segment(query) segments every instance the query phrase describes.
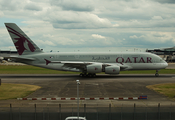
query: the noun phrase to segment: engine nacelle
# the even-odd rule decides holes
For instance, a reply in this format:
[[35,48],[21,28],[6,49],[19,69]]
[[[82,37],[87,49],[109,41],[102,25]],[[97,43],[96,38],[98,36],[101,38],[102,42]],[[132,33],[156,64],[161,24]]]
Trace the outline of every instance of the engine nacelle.
[[120,72],[120,66],[109,66],[105,67],[105,74],[119,74]]
[[87,72],[90,73],[98,73],[102,72],[102,64],[99,64],[95,63],[97,64],[88,65],[87,68]]

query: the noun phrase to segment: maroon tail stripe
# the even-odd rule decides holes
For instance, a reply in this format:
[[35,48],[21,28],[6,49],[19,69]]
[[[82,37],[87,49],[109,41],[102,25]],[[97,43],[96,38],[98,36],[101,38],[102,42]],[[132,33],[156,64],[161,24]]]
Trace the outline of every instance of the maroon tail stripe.
[[[16,35],[19,36],[24,37],[24,36],[20,34],[20,33],[13,29],[7,26],[6,27],[10,29],[20,35]],[[8,31],[9,31],[9,30],[8,29]]]

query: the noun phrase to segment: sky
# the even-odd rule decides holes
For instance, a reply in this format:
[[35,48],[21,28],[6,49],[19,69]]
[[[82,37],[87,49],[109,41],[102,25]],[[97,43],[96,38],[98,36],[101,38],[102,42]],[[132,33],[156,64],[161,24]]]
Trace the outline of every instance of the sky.
[[171,47],[175,46],[175,0],[0,0],[0,50],[16,50],[8,33],[5,27],[4,23],[15,23],[42,49],[46,52],[52,51],[57,52],[112,52],[135,51],[142,52],[148,49]]

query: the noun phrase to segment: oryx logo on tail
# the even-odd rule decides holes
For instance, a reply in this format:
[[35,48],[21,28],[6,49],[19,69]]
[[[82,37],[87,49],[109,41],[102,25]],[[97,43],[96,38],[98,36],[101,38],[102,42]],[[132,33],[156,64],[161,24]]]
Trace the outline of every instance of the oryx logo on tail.
[[13,37],[13,39],[15,39],[14,43],[19,54],[20,55],[22,55],[25,50],[27,51],[34,52],[36,49],[34,46],[27,38],[17,31],[13,29],[8,26],[5,26],[8,28],[8,32],[15,35],[17,37]]

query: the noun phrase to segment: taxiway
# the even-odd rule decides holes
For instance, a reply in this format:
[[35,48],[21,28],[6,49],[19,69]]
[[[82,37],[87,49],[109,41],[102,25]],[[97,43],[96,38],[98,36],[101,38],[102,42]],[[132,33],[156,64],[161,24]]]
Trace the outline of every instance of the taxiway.
[[[161,103],[161,105],[168,105],[175,104],[175,101],[171,100],[165,96],[155,92],[146,88],[147,85],[151,85],[165,83],[175,83],[175,74],[171,74],[165,75],[161,73],[159,77],[155,77],[154,74],[147,75],[141,74],[136,75],[122,74],[116,76],[104,75],[99,74],[96,78],[83,78],[76,75],[40,75],[42,74],[32,75],[27,74],[25,75],[14,75],[0,75],[2,83],[28,84],[41,86],[42,88],[38,90],[32,94],[26,97],[31,98],[51,98],[66,97],[68,98],[77,96],[77,87],[76,80],[80,80],[81,84],[79,87],[79,96],[87,98],[94,97],[98,98],[99,97],[137,97],[141,95],[147,95],[149,99],[145,100],[81,100],[79,104],[100,104],[107,105],[111,104],[115,106],[116,105],[131,106],[135,103],[138,106],[157,106],[158,103]],[[75,104],[78,102],[75,100],[43,101],[29,101],[9,100],[1,100],[0,104],[8,103],[25,104],[25,103],[32,104],[36,103],[39,104],[53,104],[57,103],[62,104]]]

